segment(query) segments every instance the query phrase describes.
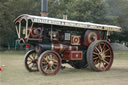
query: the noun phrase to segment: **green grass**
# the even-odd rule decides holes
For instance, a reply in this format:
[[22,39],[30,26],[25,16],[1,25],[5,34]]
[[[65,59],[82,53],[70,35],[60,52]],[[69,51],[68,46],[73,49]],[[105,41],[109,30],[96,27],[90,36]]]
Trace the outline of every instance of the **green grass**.
[[[0,52],[0,65],[3,69],[4,70],[0,72],[0,85],[128,85],[128,52],[115,52],[115,56],[114,61],[112,68],[108,71],[104,72],[94,72],[89,69],[90,68],[84,69],[75,69],[69,66],[70,65],[66,65],[67,67],[66,69],[62,70],[60,70],[60,72],[53,76],[45,76],[43,75],[39,72],[27,72],[24,66],[24,56],[25,52],[17,52],[11,51],[13,52],[8,51],[10,52]],[[1,65],[6,65],[4,66]]]

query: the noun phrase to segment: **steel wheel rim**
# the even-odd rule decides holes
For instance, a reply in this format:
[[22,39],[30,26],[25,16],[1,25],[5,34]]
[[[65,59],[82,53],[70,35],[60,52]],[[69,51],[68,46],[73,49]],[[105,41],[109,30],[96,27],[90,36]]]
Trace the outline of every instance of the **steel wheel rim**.
[[108,70],[111,66],[113,61],[113,52],[111,47],[108,43],[104,42],[99,42],[101,43],[97,43],[94,48],[92,57],[93,59],[93,63],[95,67],[98,71],[104,71]]
[[37,66],[38,57],[35,51],[30,52],[27,56],[26,61],[27,66],[30,71],[38,71],[38,64]]
[[48,52],[50,53],[46,53],[43,57],[41,61],[41,66],[42,70],[45,75],[49,75],[56,74],[60,68],[61,64],[60,66],[61,62],[59,56],[52,52]]

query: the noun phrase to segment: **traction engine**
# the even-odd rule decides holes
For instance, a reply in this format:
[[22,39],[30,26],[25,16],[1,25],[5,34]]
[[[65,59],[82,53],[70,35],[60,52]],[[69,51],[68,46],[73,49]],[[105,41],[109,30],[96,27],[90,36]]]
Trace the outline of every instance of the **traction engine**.
[[110,44],[110,33],[111,31],[115,31],[120,32],[122,28],[115,26],[98,24],[87,22],[83,22],[67,20],[52,18],[23,14],[16,18],[14,22],[15,26],[16,26],[16,30],[19,40],[20,43],[30,44],[33,48],[32,50],[28,51],[25,55],[24,62],[26,69],[30,72],[40,71],[41,72],[45,75],[52,75],[57,73],[60,69],[62,64],[67,63],[71,65],[73,67],[77,69],[86,68],[89,66],[92,70],[97,71],[106,71],[110,69],[112,65],[113,59],[114,57],[112,48]]

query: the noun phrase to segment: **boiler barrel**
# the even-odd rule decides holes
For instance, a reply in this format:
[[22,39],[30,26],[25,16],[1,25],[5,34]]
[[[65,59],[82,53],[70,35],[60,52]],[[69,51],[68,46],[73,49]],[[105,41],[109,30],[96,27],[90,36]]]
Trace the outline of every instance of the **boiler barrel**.
[[78,46],[72,46],[60,44],[39,44],[39,45],[42,51],[43,50],[54,50],[58,52],[69,51],[74,51],[78,50]]

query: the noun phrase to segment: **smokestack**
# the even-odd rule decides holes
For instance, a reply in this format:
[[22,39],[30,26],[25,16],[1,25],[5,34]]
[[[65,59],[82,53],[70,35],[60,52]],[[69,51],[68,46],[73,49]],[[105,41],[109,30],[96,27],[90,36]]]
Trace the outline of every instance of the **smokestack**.
[[41,14],[40,12],[41,16],[48,16],[48,0],[41,0]]

